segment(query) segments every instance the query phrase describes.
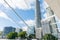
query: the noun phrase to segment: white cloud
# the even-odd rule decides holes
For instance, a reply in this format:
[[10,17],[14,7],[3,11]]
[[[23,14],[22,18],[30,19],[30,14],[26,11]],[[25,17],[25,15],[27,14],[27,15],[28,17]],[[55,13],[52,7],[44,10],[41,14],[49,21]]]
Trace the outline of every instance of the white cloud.
[[[6,0],[11,7],[16,8],[16,7],[20,9],[25,10],[29,9],[34,8],[35,2],[35,0]],[[8,7],[8,5],[3,1],[5,0],[0,0],[0,4],[3,4],[7,9]],[[44,8],[48,7],[47,3],[45,1],[40,5],[43,5],[43,8]],[[41,10],[43,11],[45,10]],[[32,6],[32,4],[33,4],[33,5]]]
[[45,12],[47,7],[49,7],[49,6],[44,0],[43,3],[41,5],[41,11],[42,13]]
[[[10,6],[11,4],[11,7],[16,8],[16,7],[20,9],[26,10],[27,9],[31,9],[32,8],[31,4],[35,1],[33,0],[5,0],[7,1]],[[6,3],[5,4],[4,0],[0,0],[0,4],[2,4],[7,8],[8,7]]]
[[29,20],[25,21],[29,26],[34,26],[35,23],[34,20]]
[[[31,20],[26,20],[25,22],[30,26],[34,26],[35,22],[36,21],[29,19]],[[24,25],[24,24],[21,20],[19,23]]]
[[50,6],[44,1],[42,5],[43,5],[45,9]]
[[22,30],[23,29],[25,31],[29,30],[27,29],[30,28],[35,25],[35,21],[31,19],[29,20],[25,20],[25,21],[29,26],[28,28],[25,24],[24,26],[24,23],[21,21],[18,23],[23,24]]
[[11,2],[12,4],[20,9],[29,9],[30,8],[29,4],[28,7],[24,0],[11,0]]
[[7,8],[9,6],[3,1],[5,0],[0,0],[0,4],[5,5],[3,6]]
[[4,12],[0,11],[0,17],[3,18],[10,20],[12,22],[13,22],[12,19],[7,16]]
[[28,27],[24,26],[23,28],[22,26],[23,31],[27,31]]

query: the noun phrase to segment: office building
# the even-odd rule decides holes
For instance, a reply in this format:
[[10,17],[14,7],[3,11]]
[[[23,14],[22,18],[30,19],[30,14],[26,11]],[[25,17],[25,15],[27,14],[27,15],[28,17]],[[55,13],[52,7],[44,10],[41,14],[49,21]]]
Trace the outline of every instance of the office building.
[[50,24],[48,20],[41,21],[42,24],[42,28],[43,36],[46,34],[51,34],[51,28]]
[[50,19],[50,24],[52,27],[52,34],[56,36],[58,32],[58,28],[56,23],[55,25],[56,21],[53,10],[49,7],[48,6],[47,11],[48,17],[52,16]]
[[5,27],[3,31],[3,34],[4,36],[10,33],[11,32],[15,32],[16,28],[15,28],[11,26],[7,27]]
[[35,28],[36,34],[36,38],[40,39],[42,37],[42,33],[41,28],[42,27],[41,24],[41,15],[40,4],[39,0],[36,0],[35,4],[36,2],[35,11]]

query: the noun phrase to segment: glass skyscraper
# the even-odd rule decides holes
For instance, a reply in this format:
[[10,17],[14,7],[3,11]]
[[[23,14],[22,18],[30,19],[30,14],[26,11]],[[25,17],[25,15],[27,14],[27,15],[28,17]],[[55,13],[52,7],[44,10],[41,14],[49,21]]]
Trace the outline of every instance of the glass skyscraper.
[[4,36],[10,33],[11,32],[15,32],[16,28],[15,28],[11,26],[9,27],[5,27],[3,31],[3,34]]

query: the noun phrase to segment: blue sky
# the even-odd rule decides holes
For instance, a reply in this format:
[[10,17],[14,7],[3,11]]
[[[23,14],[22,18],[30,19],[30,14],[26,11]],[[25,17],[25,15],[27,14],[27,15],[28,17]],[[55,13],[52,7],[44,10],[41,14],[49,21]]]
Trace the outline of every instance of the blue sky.
[[[24,0],[26,1],[22,0],[6,0],[10,5],[13,9],[14,7],[14,9],[25,21],[29,26],[33,26],[34,24],[35,12],[35,5],[34,7],[35,0]],[[25,26],[20,19],[18,19],[20,18],[16,16],[16,15],[9,7],[3,0],[0,0],[0,28],[2,31],[4,27],[8,26],[12,26],[18,28],[20,28],[20,26],[24,28],[25,28],[26,31],[27,26],[26,28],[26,24]],[[45,12],[45,8],[47,7],[47,4],[45,4],[44,0],[40,0],[41,6],[42,11],[41,9],[43,19],[45,17],[43,16]],[[13,22],[15,21],[13,21],[14,19],[17,23],[17,24]],[[21,26],[16,25],[19,24]],[[11,20],[11,18],[12,18],[12,19]]]

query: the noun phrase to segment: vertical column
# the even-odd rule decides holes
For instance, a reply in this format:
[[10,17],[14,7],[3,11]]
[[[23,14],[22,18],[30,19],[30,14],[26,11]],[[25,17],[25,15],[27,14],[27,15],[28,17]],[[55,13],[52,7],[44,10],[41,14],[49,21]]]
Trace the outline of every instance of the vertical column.
[[40,2],[37,0],[36,1],[35,9],[36,7],[35,12],[35,26],[36,34],[36,38],[40,39],[42,36],[41,37],[42,33],[41,22],[41,15],[40,6]]
[[41,15],[40,8],[40,4],[38,0],[36,0],[35,12],[35,18],[36,26],[37,28],[41,27]]

